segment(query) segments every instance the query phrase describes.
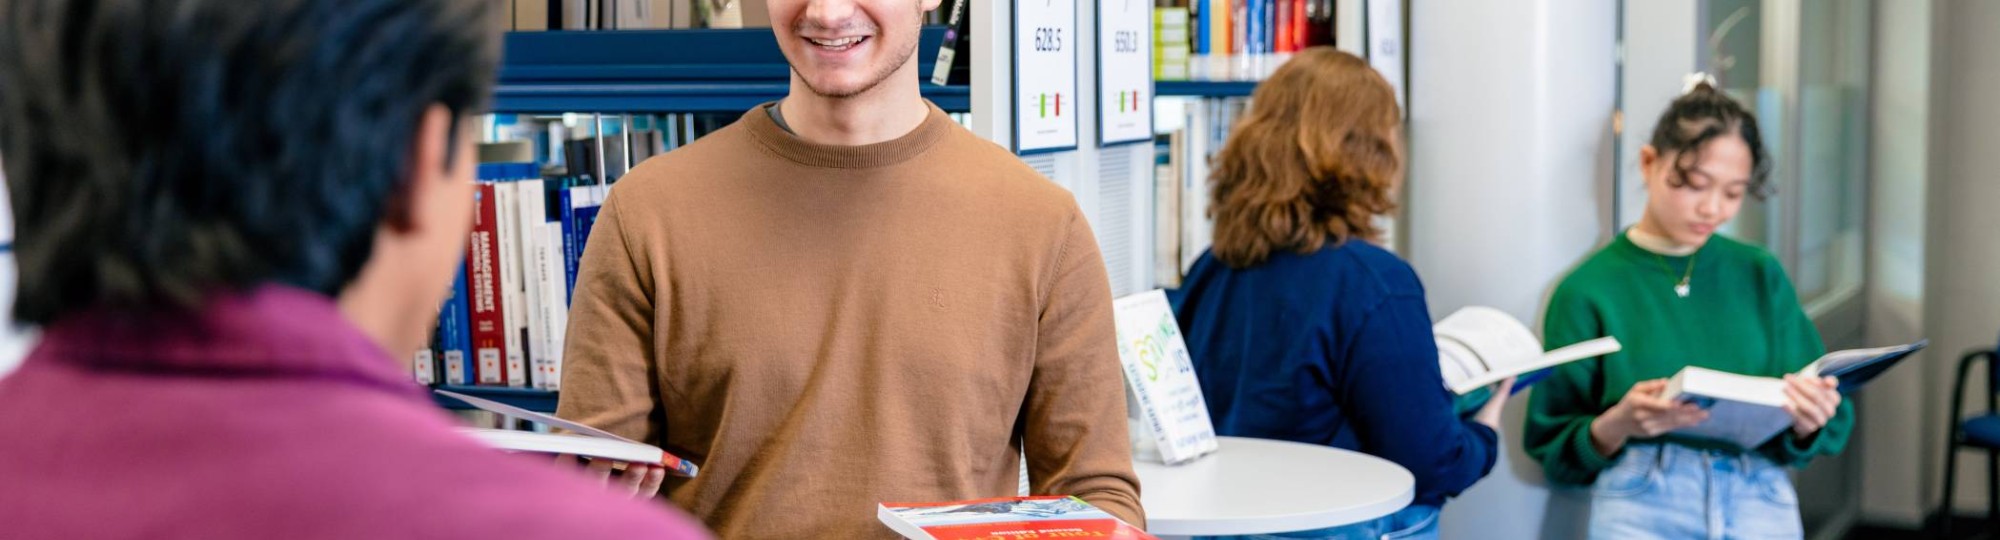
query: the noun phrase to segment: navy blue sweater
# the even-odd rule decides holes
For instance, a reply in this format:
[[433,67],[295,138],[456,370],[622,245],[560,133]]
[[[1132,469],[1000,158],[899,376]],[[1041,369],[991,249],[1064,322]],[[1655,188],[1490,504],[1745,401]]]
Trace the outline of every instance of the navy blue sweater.
[[1396,462],[1416,476],[1416,504],[1439,505],[1485,476],[1494,464],[1498,437],[1489,427],[1457,417],[1442,378],[1423,289],[1412,268],[1392,252],[1357,240],[1304,255],[1284,251],[1249,269],[1233,269],[1205,252],[1172,299],[1218,434],[1313,443],[1360,451]]

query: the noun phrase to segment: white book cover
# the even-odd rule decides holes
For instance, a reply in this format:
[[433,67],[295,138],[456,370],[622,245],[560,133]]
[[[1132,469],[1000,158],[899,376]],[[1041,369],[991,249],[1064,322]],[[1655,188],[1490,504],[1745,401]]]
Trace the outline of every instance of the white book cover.
[[1669,400],[1693,403],[1709,411],[1709,419],[1699,424],[1675,430],[1676,434],[1730,442],[1744,449],[1754,449],[1781,433],[1792,424],[1791,416],[1782,409],[1786,401],[1784,382],[1781,378],[1749,376],[1690,366],[1683,369],[1671,379],[1662,397]]
[[504,361],[505,385],[512,387],[526,387],[526,313],[522,289],[523,273],[520,243],[521,234],[518,218],[518,193],[515,182],[499,182],[495,186],[499,238],[496,242],[500,260],[502,309],[506,324]]
[[494,429],[464,428],[463,432],[489,445],[502,450],[551,454],[564,454],[634,463],[658,464],[667,468],[670,473],[691,478],[698,474],[698,465],[680,458],[657,447],[629,439],[586,425],[494,401],[445,390],[434,390],[438,394],[459,400],[482,411],[565,430],[570,433],[542,433]]
[[544,383],[540,379],[547,360],[549,338],[547,334],[545,300],[546,258],[546,197],[541,179],[514,182],[517,196],[518,244],[522,272],[521,289],[525,317],[527,386],[541,389]]
[[1129,403],[1136,403],[1141,414],[1141,423],[1152,436],[1162,462],[1176,465],[1215,451],[1218,442],[1188,351],[1164,291],[1156,289],[1118,299],[1114,303],[1119,356],[1125,373]]
[[[1545,352],[1541,341],[1522,323],[1507,313],[1490,307],[1472,306],[1461,309],[1435,324],[1433,330],[1439,353],[1440,368],[1447,387],[1455,393],[1463,395],[1504,380],[1571,362],[1618,352],[1622,347],[1614,337],[1604,337]],[[1517,381],[1517,387],[1524,387],[1533,381]]]

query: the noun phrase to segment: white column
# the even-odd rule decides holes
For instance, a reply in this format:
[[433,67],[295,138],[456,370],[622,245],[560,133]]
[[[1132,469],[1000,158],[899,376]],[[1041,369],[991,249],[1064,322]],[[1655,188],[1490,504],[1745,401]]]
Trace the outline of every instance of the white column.
[[[1933,43],[1931,0],[1899,0],[1875,3],[1874,100],[1871,124],[1868,278],[1865,291],[1867,344],[1907,343],[1923,337],[1926,188],[1930,177],[1931,64]],[[1855,400],[1859,420],[1850,451],[1860,457],[1862,521],[1919,529],[1937,492],[1923,466],[1941,455],[1923,439],[1930,423],[1925,415],[1926,395],[1938,393],[1926,388],[1925,368],[1906,367],[1886,373]],[[1951,361],[1952,352],[1936,348],[1908,361],[1922,366]]]
[[[1612,181],[1610,166],[1617,12],[1615,3],[1590,0],[1529,0],[1520,2],[1412,3],[1409,208],[1410,256],[1426,286],[1434,317],[1471,304],[1494,306],[1538,327],[1546,296],[1563,274],[1609,236]],[[1552,496],[1540,468],[1524,454],[1519,440],[1526,400],[1517,397],[1507,411],[1500,439],[1505,452],[1490,476],[1446,507],[1441,529],[1445,538],[1579,538],[1581,514],[1572,500]]]
[[[1922,450],[1931,454],[1932,477],[1941,474],[1945,425],[1953,365],[1967,349],[1993,346],[2000,335],[2000,212],[1995,209],[2000,197],[2000,153],[1994,150],[2000,135],[2000,35],[2000,2],[1935,2],[1934,6],[1940,60],[1933,69],[1932,122],[1933,179],[1928,190],[1930,203],[1923,325],[1934,349],[1927,371],[1931,417],[1922,423],[1932,435]],[[1985,458],[1969,452],[1961,457],[1957,507],[1983,515],[1985,502]],[[1967,389],[1973,396],[1988,389],[1978,380]],[[1935,496],[1936,487],[1927,487],[1927,500]]]

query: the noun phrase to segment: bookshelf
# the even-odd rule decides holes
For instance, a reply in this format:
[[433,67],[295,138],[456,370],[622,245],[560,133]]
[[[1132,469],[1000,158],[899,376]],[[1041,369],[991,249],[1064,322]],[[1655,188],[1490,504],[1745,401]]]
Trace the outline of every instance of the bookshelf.
[[[769,28],[663,30],[508,32],[493,111],[510,114],[599,113],[739,113],[787,95],[790,70]],[[924,84],[922,94],[948,112],[970,112],[970,87]],[[920,74],[929,74],[945,30],[941,25],[923,28],[917,53]]]
[[1257,81],[1240,80],[1218,81],[1186,80],[1156,80],[1154,92],[1156,96],[1167,97],[1249,97],[1257,85]]
[[[559,394],[554,392],[523,388],[459,385],[436,385],[434,389],[440,389],[495,401],[537,412],[554,413]],[[433,400],[440,406],[448,409],[465,410],[474,409],[469,405],[456,399],[432,393]]]

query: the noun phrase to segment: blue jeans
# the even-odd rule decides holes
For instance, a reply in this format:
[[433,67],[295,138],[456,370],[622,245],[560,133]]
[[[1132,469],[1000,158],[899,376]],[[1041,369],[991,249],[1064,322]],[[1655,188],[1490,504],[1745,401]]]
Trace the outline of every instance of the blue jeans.
[[1626,540],[1735,539],[1798,539],[1804,537],[1796,491],[1785,468],[1758,454],[1696,449],[1674,444],[1652,443],[1629,445],[1611,467],[1601,472],[1593,486],[1589,525],[1589,538]]
[[1436,540],[1438,536],[1438,521],[1439,507],[1434,506],[1412,505],[1396,513],[1371,521],[1331,528],[1310,531],[1229,537],[1208,537],[1204,540],[1230,539],[1238,540]]

